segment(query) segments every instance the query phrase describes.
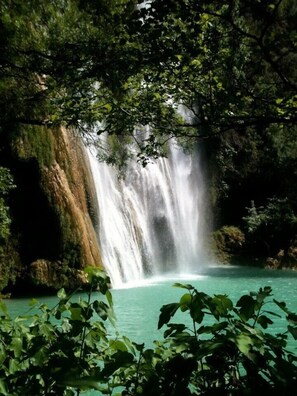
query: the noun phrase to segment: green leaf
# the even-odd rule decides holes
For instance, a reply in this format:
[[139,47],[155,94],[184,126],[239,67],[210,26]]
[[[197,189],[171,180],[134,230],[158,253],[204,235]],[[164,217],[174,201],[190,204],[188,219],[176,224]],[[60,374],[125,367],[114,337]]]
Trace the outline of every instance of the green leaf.
[[143,352],[145,345],[144,343],[140,344],[133,342],[133,346],[135,346],[135,349],[139,352]]
[[123,351],[127,351],[128,350],[127,347],[123,341],[118,340],[114,340],[113,342],[113,339],[110,343],[110,347],[115,350]]
[[11,345],[13,349],[15,357],[20,357],[22,353],[22,339],[19,337],[13,337],[12,340]]
[[126,336],[122,336],[124,342],[127,348],[128,351],[129,349],[131,353],[132,352],[134,355],[135,353],[135,346],[131,340],[127,337]]
[[170,336],[176,337],[182,334],[184,334],[184,330],[188,329],[187,328],[184,324],[178,324],[172,323],[174,324],[168,324],[168,328],[164,333],[164,338],[166,338]]
[[160,310],[161,312],[159,318],[158,325],[158,329],[162,328],[163,325],[168,323],[170,321],[171,317],[173,317],[180,306],[180,304],[178,303],[170,303],[172,304],[167,304],[162,306]]
[[183,295],[180,300],[180,308],[182,312],[186,311],[191,306],[192,300],[192,295],[188,293],[187,293]]
[[72,307],[74,306],[70,307],[71,319],[75,321],[81,321],[83,319],[82,314],[82,308],[80,307]]
[[34,356],[34,363],[39,366],[42,366],[47,361],[49,357],[47,349],[41,347]]
[[72,327],[70,324],[68,319],[66,318],[64,319],[63,320],[61,328],[64,333],[66,333],[70,331]]
[[216,316],[218,320],[218,314],[219,316],[223,315],[227,315],[230,310],[232,310],[233,306],[233,304],[231,300],[225,295],[215,295],[212,300],[213,305],[212,303],[210,307],[210,308],[213,314],[216,315]]
[[205,312],[202,310],[207,310],[208,308],[208,303],[210,298],[207,294],[200,292],[195,294],[192,300],[192,302],[190,312],[191,316],[195,322],[200,323],[201,323],[204,317]]
[[21,369],[21,367],[19,361],[15,359],[10,359],[9,364],[9,373],[12,374],[13,374]]
[[216,323],[211,326],[203,326],[199,327],[198,331],[196,332],[199,334],[203,334],[203,333],[207,334],[211,333],[214,334],[223,330],[228,327],[228,322],[219,322],[221,323]]
[[108,290],[107,290],[105,295],[106,295],[107,300],[110,308],[114,307],[113,306],[113,301],[111,292]]
[[112,105],[110,103],[106,103],[104,106],[104,107],[109,113],[112,109]]
[[287,322],[288,320],[291,324],[296,325],[297,325],[297,314],[290,312],[289,313],[287,316]]
[[262,328],[267,329],[268,325],[273,324],[273,321],[271,319],[264,315],[262,315],[258,317],[257,322],[258,324],[262,326]]
[[256,303],[254,299],[251,296],[247,295],[243,295],[238,301],[236,305],[238,307],[240,307],[239,314],[241,319],[246,322],[247,321],[254,315],[255,311]]
[[51,323],[47,323],[45,322],[40,325],[40,330],[41,334],[50,340],[54,339],[55,338],[55,334],[53,326]]
[[0,300],[0,310],[5,314],[3,315],[8,316],[8,312],[7,307],[1,299]]
[[282,310],[286,313],[289,313],[289,311],[286,306],[286,303],[284,302],[280,302],[274,299],[273,298],[273,302]]
[[173,286],[179,288],[181,288],[189,290],[194,290],[194,287],[192,285],[188,284],[175,283]]
[[29,305],[29,306],[33,306],[32,307],[37,305],[39,303],[37,299],[34,298],[30,300]]
[[276,317],[281,318],[282,316],[272,311],[270,311],[264,310],[266,311],[262,311],[272,316]]
[[7,396],[9,396],[9,393],[7,391],[6,385],[3,379],[0,379],[0,395]]
[[297,340],[297,327],[295,326],[288,325],[288,330],[292,335],[295,340]]
[[66,299],[67,297],[67,295],[64,288],[63,288],[59,290],[57,294],[57,297],[61,300]]
[[236,338],[236,344],[238,348],[245,356],[249,357],[249,353],[251,348],[252,342],[251,338],[247,335],[243,334],[239,334]]
[[85,272],[88,276],[89,281],[94,288],[98,287],[101,293],[105,295],[109,288],[109,286],[110,280],[105,271],[104,272],[101,268],[89,266],[84,269]]
[[272,290],[270,286],[265,286],[267,287],[261,288],[256,294],[255,292],[256,299],[259,304],[262,304],[266,298],[272,294]]
[[102,301],[95,300],[93,303],[93,307],[96,313],[105,321],[109,316],[109,310],[110,310],[107,304]]
[[103,375],[109,376],[113,374],[114,372],[120,368],[124,368],[130,366],[133,362],[134,364],[134,358],[132,354],[126,351],[118,351],[113,355],[112,356],[112,360],[106,363],[104,368],[102,372]]

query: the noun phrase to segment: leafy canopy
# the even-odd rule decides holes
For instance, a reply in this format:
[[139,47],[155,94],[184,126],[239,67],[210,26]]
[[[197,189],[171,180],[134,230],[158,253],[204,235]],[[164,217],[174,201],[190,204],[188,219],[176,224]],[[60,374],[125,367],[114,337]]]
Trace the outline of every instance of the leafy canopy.
[[292,0],[257,1],[253,0],[213,1],[174,0],[166,1],[118,0],[106,1],[55,0],[51,2],[31,0],[26,2],[5,0],[0,5],[1,54],[0,59],[0,125],[7,131],[8,125],[24,123],[73,126],[84,134],[95,128],[99,136],[104,130],[125,144],[135,143],[140,157],[160,155],[166,141],[173,137],[182,140],[204,138],[233,129],[241,130],[248,127],[264,128],[272,124],[289,126],[296,122],[296,8]]

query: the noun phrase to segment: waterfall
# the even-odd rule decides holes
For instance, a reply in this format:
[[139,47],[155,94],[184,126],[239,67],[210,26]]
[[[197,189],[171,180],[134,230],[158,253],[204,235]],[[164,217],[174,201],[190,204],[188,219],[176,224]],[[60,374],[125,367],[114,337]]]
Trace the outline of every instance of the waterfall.
[[143,168],[139,163],[134,162],[129,164],[125,177],[119,177],[117,170],[112,166],[98,161],[93,153],[89,151],[89,156],[96,189],[99,208],[99,216],[97,230],[104,264],[109,274],[113,287],[119,287],[128,282],[141,280],[149,276],[156,276],[166,273],[196,273],[204,260],[203,248],[204,236],[203,218],[204,212],[203,206],[204,198],[203,179],[201,173],[198,153],[185,154],[181,148],[171,143],[168,158],[161,158]]

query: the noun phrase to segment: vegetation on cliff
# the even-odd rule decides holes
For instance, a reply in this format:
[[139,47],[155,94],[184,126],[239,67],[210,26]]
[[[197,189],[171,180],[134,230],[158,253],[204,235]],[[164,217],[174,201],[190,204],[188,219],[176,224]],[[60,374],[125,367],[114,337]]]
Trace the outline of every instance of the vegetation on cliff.
[[11,216],[8,201],[8,195],[11,190],[15,188],[12,176],[7,168],[0,167],[0,292],[10,283],[14,282],[20,270],[20,261],[16,252],[14,251],[15,247],[15,241],[11,234]]

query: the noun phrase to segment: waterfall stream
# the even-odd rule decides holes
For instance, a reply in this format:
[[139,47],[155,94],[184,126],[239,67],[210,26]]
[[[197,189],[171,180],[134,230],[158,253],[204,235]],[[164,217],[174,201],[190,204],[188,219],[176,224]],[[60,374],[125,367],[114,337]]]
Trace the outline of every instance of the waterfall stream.
[[143,168],[140,164],[134,162],[128,165],[125,177],[119,177],[117,170],[113,167],[103,162],[99,162],[93,152],[89,151],[90,162],[96,188],[99,211],[98,227],[97,231],[102,252],[103,262],[109,274],[113,287],[120,287],[127,283],[139,281],[149,276],[156,276],[166,273],[177,274],[197,272],[205,260],[203,252],[204,238],[203,214],[204,191],[198,153],[186,155],[181,148],[171,144],[168,158],[161,158]]

